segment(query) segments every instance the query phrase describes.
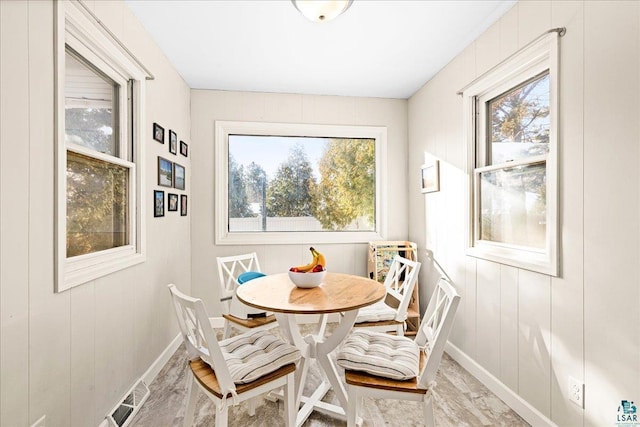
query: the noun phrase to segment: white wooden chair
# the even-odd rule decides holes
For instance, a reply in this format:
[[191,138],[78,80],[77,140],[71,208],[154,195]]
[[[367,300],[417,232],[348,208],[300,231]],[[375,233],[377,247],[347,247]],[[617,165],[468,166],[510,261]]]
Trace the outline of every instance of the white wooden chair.
[[184,426],[191,426],[193,422],[198,394],[195,386],[201,389],[215,404],[217,410],[215,418],[216,427],[228,426],[228,405],[257,397],[269,391],[284,387],[284,419],[286,426],[294,426],[297,413],[295,406],[294,377],[295,368],[301,356],[298,349],[267,331],[255,331],[218,341],[211,325],[202,301],[183,294],[171,283],[169,286],[184,343],[189,356],[188,384],[188,402],[184,420]]
[[417,262],[396,255],[391,264],[384,283],[387,293],[384,300],[370,306],[360,308],[354,327],[365,327],[384,332],[394,332],[399,336],[403,336],[406,327],[407,311],[413,294],[421,264]]
[[365,330],[354,330],[344,344],[338,355],[338,364],[345,367],[345,379],[347,384],[348,394],[347,427],[355,426],[363,396],[367,396],[380,399],[392,399],[418,401],[424,404],[425,425],[434,427],[433,402],[433,390],[436,385],[435,380],[446,342],[450,333],[460,298],[453,286],[445,279],[441,277],[432,296],[417,334],[416,340]]
[[220,296],[224,311],[223,316],[225,323],[223,337],[227,338],[230,336],[232,327],[244,332],[251,330],[267,330],[278,326],[276,319],[274,315],[248,306],[240,302],[235,295],[237,288],[240,284],[239,280],[244,275],[261,272],[257,254],[255,252],[246,254],[224,257],[217,257],[217,262],[221,295]]

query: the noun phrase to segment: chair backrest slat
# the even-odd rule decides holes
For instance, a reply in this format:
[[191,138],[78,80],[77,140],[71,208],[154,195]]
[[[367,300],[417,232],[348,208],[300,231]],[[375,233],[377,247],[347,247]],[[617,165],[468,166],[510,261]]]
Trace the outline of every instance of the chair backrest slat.
[[444,278],[440,278],[430,300],[416,337],[416,343],[427,352],[427,360],[418,378],[418,384],[423,388],[427,388],[429,383],[434,380],[451,330],[459,302],[460,296],[450,282]]
[[182,337],[190,360],[195,360],[200,358],[212,367],[215,372],[219,384],[223,393],[235,391],[235,385],[231,378],[231,375],[223,357],[215,332],[212,328],[202,300],[191,297],[180,292],[174,284],[168,285],[170,291]]
[[396,255],[393,260],[388,273],[385,279],[384,285],[386,289],[387,294],[398,300],[397,313],[395,319],[397,321],[404,321],[407,317],[407,312],[416,283],[421,264],[419,262],[410,260]]
[[219,282],[221,289],[221,298],[232,297],[238,285],[237,279],[239,275],[245,272],[251,271],[260,272],[260,266],[258,260],[257,253],[251,253],[240,255],[224,257],[216,257],[217,261],[219,278]]

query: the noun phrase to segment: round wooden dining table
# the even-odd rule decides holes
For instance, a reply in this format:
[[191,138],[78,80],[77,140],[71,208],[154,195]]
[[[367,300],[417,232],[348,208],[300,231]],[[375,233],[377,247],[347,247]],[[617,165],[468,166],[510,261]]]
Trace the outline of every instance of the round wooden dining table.
[[[303,404],[299,410],[295,424],[300,427],[314,410],[337,417],[346,421],[347,395],[335,365],[329,355],[343,340],[353,327],[359,308],[367,306],[383,299],[385,295],[385,287],[380,283],[367,278],[353,275],[328,272],[320,286],[308,289],[296,287],[286,273],[269,275],[252,280],[238,287],[236,293],[239,300],[247,305],[274,313],[285,337],[300,350],[303,356],[301,364],[296,370],[296,408]],[[310,361],[316,359],[327,378],[310,396],[302,396]],[[297,314],[318,314],[322,317],[314,333],[302,336],[296,318]],[[326,317],[332,313],[340,313],[339,324],[330,335],[325,336]],[[340,406],[330,404],[321,400],[332,387],[340,403]]]

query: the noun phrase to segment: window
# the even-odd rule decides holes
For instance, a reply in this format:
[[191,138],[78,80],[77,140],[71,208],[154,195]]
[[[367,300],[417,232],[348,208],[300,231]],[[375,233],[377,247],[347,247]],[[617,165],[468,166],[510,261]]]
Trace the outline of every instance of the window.
[[238,122],[216,122],[216,202],[216,244],[366,242],[373,239],[380,239],[384,233],[383,196],[383,172],[381,167],[386,138],[386,129],[379,127],[361,127]]
[[143,174],[136,160],[141,157],[141,97],[144,75],[89,19],[80,6],[69,2],[59,2],[57,6],[58,22],[64,22],[58,29],[57,62],[57,125],[56,176],[57,207],[56,288],[58,292],[143,261],[142,207],[139,203]]
[[557,248],[558,235],[557,212],[557,33],[553,32],[545,35],[481,77],[463,91],[465,110],[468,117],[468,146],[472,156],[470,172],[472,178],[471,193],[469,255],[552,275],[558,275]]

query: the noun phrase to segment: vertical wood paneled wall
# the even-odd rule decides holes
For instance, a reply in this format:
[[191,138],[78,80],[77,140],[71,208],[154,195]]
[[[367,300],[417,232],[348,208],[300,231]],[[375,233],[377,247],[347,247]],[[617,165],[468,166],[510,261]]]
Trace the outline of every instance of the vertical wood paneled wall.
[[[435,251],[435,256],[454,279],[463,298],[451,338],[452,343],[546,417],[561,426],[593,426],[614,425],[621,399],[640,400],[640,229],[640,130],[639,126],[640,64],[640,3],[636,1],[520,1],[409,100],[409,170],[418,171],[423,151],[441,158],[441,192],[409,200],[410,238]],[[465,256],[466,186],[468,179],[461,98],[455,92],[545,31],[562,25],[568,29],[561,41],[560,117],[560,191],[562,274],[557,278]],[[568,401],[568,376],[585,381],[585,410]]]
[[[154,121],[176,131],[180,139],[190,144],[190,90],[146,33],[123,1],[89,1],[85,2],[109,27],[155,74],[156,80],[147,84],[146,139],[146,187],[142,192],[147,208],[147,262],[58,294],[53,294],[54,202],[54,68],[54,1],[0,1],[0,373],[0,426],[29,426],[45,414],[47,426],[97,426],[108,412],[178,334],[165,284],[173,281],[188,292],[190,285],[190,219],[171,212],[161,219],[153,219],[152,191],[155,187],[157,155],[170,158],[167,146],[152,141],[151,128]],[[190,187],[190,159],[180,158],[187,170],[187,191]]]
[[[213,227],[216,209],[214,201],[214,128],[216,120],[255,121],[260,122],[387,126],[387,158],[382,160],[388,171],[387,193],[388,239],[407,240],[408,220],[405,208],[409,194],[407,190],[407,100],[370,98],[200,90],[192,90],[191,95],[192,132],[194,147],[201,154],[193,157],[194,177],[192,191],[194,196],[192,226],[198,232],[193,234],[192,243],[193,294],[203,299],[212,313],[220,313],[216,257],[257,251],[262,270],[268,273],[287,271],[292,265],[309,262],[309,245],[256,245],[242,246],[214,245],[214,231]],[[366,275],[367,244],[314,245],[326,255],[329,271]]]

